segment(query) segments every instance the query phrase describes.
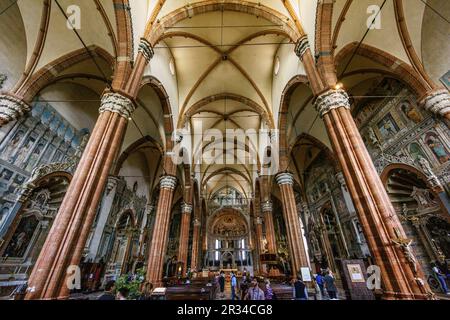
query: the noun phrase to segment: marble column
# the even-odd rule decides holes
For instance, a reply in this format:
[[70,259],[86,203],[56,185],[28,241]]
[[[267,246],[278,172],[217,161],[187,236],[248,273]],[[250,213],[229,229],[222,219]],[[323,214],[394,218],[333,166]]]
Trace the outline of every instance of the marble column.
[[293,175],[288,172],[283,172],[278,174],[275,178],[280,188],[282,200],[284,218],[286,223],[288,240],[290,252],[293,276],[295,276],[300,272],[302,267],[306,267],[309,268],[309,262],[302,232],[301,221],[298,216],[293,187],[294,179]]
[[189,235],[191,219],[191,215],[193,210],[193,206],[191,204],[183,203],[181,211],[182,217],[181,222],[178,257],[178,261],[183,263],[183,270],[182,274],[185,275],[187,271],[188,250],[189,240]]
[[199,269],[198,262],[200,241],[200,233],[201,223],[199,219],[195,218],[193,222],[193,240],[192,244],[191,263],[191,267],[190,265],[191,270],[196,271]]
[[129,98],[117,93],[105,93],[102,98],[99,117],[67,192],[34,268],[29,280],[29,289],[26,299],[46,299],[67,298],[69,291],[66,281],[66,271],[69,266],[78,266],[82,256],[85,244],[91,228],[110,171],[121,145],[129,119],[135,108],[134,104]]
[[261,264],[261,254],[263,254],[263,241],[262,243],[263,237],[262,218],[258,216],[257,216],[254,221],[255,225],[255,234],[256,242],[255,240],[257,254],[258,258],[257,260],[259,265],[258,266],[259,272],[263,272],[264,271]]
[[173,195],[177,184],[177,179],[175,176],[167,175],[160,178],[160,192],[156,214],[155,227],[152,236],[149,252],[147,276],[147,280],[155,286],[153,287],[158,287],[162,285],[163,270],[164,260],[166,255],[169,229],[170,224]]
[[315,106],[319,114],[323,119],[336,156],[341,166],[350,193],[373,258],[376,265],[380,266],[385,299],[423,299],[428,297],[429,289],[420,266],[417,262],[395,211],[374,166],[350,112],[350,103],[347,93],[343,90],[330,90],[316,97]]
[[[273,203],[270,201],[266,201],[261,204],[261,209],[264,217],[265,225],[266,237],[268,249],[268,253],[271,254],[277,255],[277,249],[275,231],[274,227],[273,214]],[[280,276],[280,271],[276,268],[271,268],[269,272],[270,276]]]
[[271,254],[277,254],[277,250],[275,232],[273,218],[273,205],[271,201],[266,201],[261,204],[261,209],[264,217],[266,233],[266,236],[268,248],[268,252]]

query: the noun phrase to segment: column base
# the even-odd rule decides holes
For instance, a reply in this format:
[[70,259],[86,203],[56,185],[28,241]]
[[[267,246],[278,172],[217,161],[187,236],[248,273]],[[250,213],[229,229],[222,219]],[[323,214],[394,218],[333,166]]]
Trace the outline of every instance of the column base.
[[434,294],[411,294],[399,292],[386,291],[382,293],[381,299],[384,300],[434,300]]

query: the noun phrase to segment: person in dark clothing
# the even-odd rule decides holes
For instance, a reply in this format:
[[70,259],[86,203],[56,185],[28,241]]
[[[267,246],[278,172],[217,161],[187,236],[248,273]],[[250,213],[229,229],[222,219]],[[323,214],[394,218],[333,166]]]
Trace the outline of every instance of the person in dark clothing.
[[109,280],[105,286],[104,293],[100,296],[99,296],[97,300],[103,300],[101,301],[111,300],[115,300],[115,293],[114,295],[115,287],[115,281],[113,280],[110,281]]
[[221,294],[223,294],[225,289],[225,276],[223,271],[221,271],[220,274],[219,278],[219,282],[220,290]]
[[332,271],[327,271],[325,277],[323,278],[324,284],[325,287],[329,297],[332,300],[336,300],[337,298],[337,289],[335,283],[335,279],[331,272]]
[[301,275],[298,275],[297,279],[294,281],[293,286],[293,296],[295,300],[308,300],[308,293],[306,285],[303,281]]
[[243,301],[245,297],[249,288],[249,285],[247,277],[243,277],[240,285],[241,297],[241,298]]

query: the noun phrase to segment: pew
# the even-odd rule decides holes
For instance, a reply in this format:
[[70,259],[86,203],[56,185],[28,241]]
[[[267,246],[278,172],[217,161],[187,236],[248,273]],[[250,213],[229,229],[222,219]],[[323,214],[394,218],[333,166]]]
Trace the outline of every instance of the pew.
[[187,284],[189,285],[184,285],[172,286],[167,288],[165,296],[166,300],[213,300],[214,296],[213,295],[214,292],[213,287],[209,287],[196,285]]

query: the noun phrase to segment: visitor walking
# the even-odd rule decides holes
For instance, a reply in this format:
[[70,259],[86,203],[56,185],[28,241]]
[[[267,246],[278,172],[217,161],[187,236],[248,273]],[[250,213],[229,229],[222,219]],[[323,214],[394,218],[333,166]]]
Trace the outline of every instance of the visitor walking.
[[271,289],[271,285],[270,280],[267,279],[265,282],[265,300],[273,300],[274,298],[274,293],[272,287]]
[[260,289],[258,285],[258,281],[255,279],[253,279],[252,283],[251,281],[251,286],[248,290],[245,300],[265,300],[265,296],[264,291]]
[[231,288],[232,296],[232,300],[236,300],[237,298],[236,294],[237,284],[237,279],[235,274],[233,273],[235,272],[231,272]]
[[129,290],[128,288],[124,287],[123,287],[119,289],[116,296],[116,300],[125,301],[123,300],[128,300]]
[[221,271],[219,276],[218,283],[219,281],[220,292],[222,297],[223,297],[225,288],[225,276],[223,271]]
[[303,281],[301,275],[299,274],[293,284],[293,294],[294,300],[308,300],[308,293],[306,285]]
[[97,300],[101,300],[106,301],[111,300],[115,300],[115,293],[114,295],[115,287],[115,281],[113,280],[111,280],[106,283],[103,294],[98,297]]
[[337,289],[335,283],[335,279],[331,271],[329,269],[326,273],[325,277],[323,278],[324,286],[326,290],[330,300],[337,300]]
[[249,285],[249,279],[244,275],[242,278],[240,285],[241,300],[242,299],[243,301],[248,291]]

